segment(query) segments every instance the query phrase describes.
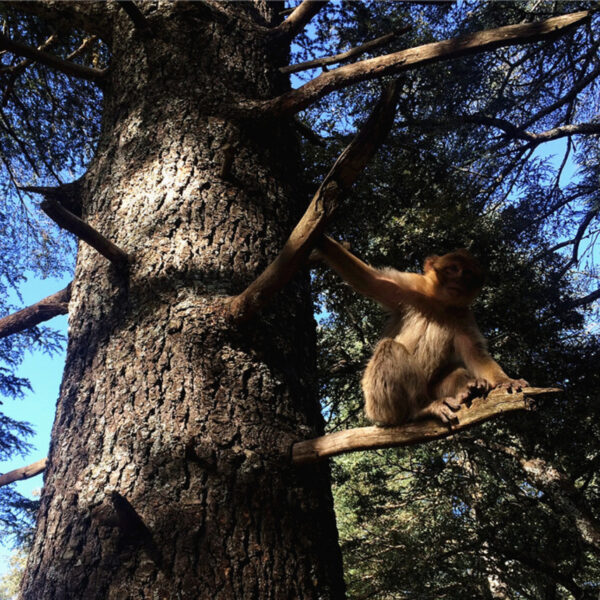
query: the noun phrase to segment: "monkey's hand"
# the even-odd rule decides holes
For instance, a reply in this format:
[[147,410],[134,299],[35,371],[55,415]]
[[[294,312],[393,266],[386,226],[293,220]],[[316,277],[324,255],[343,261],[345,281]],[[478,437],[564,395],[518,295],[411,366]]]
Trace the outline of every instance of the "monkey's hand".
[[460,409],[464,399],[458,396],[455,397],[448,397],[437,399],[421,409],[415,418],[429,418],[433,417],[443,421],[441,422],[447,424],[458,423],[458,418],[455,413]]
[[506,391],[509,393],[516,392],[520,392],[524,387],[528,387],[528,382],[523,379],[510,379],[510,378],[499,382],[494,385],[494,389],[501,389]]
[[483,396],[492,389],[492,385],[487,379],[483,378],[475,378],[467,383],[466,387],[467,389],[466,391],[468,395],[467,397],[474,397]]

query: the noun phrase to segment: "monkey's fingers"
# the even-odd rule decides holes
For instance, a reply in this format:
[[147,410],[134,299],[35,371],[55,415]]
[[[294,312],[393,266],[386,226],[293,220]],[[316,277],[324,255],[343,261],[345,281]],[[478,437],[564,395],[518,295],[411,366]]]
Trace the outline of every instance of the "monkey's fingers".
[[474,396],[486,394],[492,387],[491,383],[487,379],[481,378],[476,378],[471,381],[467,384],[470,394]]
[[514,391],[515,392],[520,392],[523,388],[529,386],[528,382],[523,379],[519,379],[517,380],[513,379],[509,379],[509,380],[501,382],[494,387],[497,389],[503,389],[510,393]]
[[463,397],[463,394],[460,394],[455,397],[448,397],[444,398],[442,406],[448,407],[454,411],[458,411],[466,398],[466,396]]
[[455,412],[456,409],[449,407],[444,400],[444,404],[440,403],[436,412],[438,417],[443,423],[452,425],[453,424],[458,423],[458,418]]

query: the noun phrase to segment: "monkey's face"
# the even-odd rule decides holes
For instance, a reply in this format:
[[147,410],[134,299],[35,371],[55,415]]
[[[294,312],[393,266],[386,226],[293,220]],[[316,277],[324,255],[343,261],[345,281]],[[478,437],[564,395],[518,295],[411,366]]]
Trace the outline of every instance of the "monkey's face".
[[466,250],[461,249],[440,257],[436,256],[429,257],[425,264],[425,274],[432,278],[436,284],[436,296],[443,302],[452,306],[468,306],[475,298],[481,289],[484,277],[482,268],[473,256]]

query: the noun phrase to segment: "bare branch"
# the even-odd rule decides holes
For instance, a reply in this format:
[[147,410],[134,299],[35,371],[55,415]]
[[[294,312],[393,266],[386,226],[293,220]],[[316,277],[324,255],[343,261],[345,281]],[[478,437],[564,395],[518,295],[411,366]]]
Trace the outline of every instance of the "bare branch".
[[404,121],[402,125],[431,129],[440,128],[446,128],[469,124],[482,125],[496,128],[503,131],[512,138],[520,139],[530,141],[534,139],[535,135],[518,127],[505,119],[483,115],[474,114],[472,115],[457,115],[442,119],[424,119],[412,121]]
[[492,391],[487,398],[474,398],[470,406],[463,406],[457,413],[459,423],[451,427],[432,420],[409,423],[399,427],[379,427],[375,426],[345,430],[313,439],[295,443],[292,447],[292,462],[296,464],[314,463],[329,457],[351,452],[419,444],[425,442],[451,436],[457,432],[505,413],[530,409],[531,398],[561,392],[559,388],[527,388],[518,393],[509,393],[503,390]]
[[42,186],[20,186],[19,189],[25,192],[39,194],[51,201],[56,201],[76,216],[81,217],[81,195],[82,177],[77,180],[54,187]]
[[570,268],[578,263],[579,257],[579,247],[587,228],[592,221],[598,214],[598,208],[592,208],[585,216],[579,226],[575,236],[572,241],[573,244],[572,255],[570,259],[560,272],[558,278],[560,279],[567,273]]
[[332,56],[320,58],[292,65],[285,66],[278,69],[283,73],[294,73],[313,68],[324,67],[328,65],[347,61],[376,48],[383,46],[400,35],[410,30],[410,26],[406,26],[396,31],[377,38],[344,52]]
[[44,458],[36,462],[25,467],[22,467],[0,475],[0,487],[7,485],[16,481],[27,479],[42,473],[46,467],[47,463],[47,458]]
[[567,304],[568,308],[575,308],[585,306],[599,299],[600,299],[600,289],[598,289],[593,292],[585,296],[578,299],[572,301]]
[[229,308],[232,318],[237,321],[246,320],[264,306],[272,296],[288,282],[296,271],[306,260],[310,251],[336,208],[340,200],[349,190],[385,138],[393,122],[397,101],[399,86],[394,83],[386,88],[369,118],[354,139],[343,151],[323,181],[302,218],[296,226],[279,254],[263,273],[240,294],[230,300]]
[[51,295],[32,305],[10,315],[0,318],[0,339],[35,326],[56,316],[68,313],[68,306],[71,295],[71,283],[68,286],[56,293]]
[[326,4],[328,0],[303,0],[299,6],[291,13],[289,17],[271,31],[276,35],[277,39],[283,38],[290,41],[303,30],[310,21]]
[[568,103],[573,101],[577,98],[578,94],[600,76],[600,64],[588,74],[580,80],[562,97],[552,104],[542,109],[522,125],[525,128],[529,127],[534,123]]
[[117,4],[127,13],[134,25],[135,29],[141,32],[148,32],[150,29],[149,24],[144,15],[132,0],[117,0]]
[[108,259],[118,268],[122,270],[126,269],[129,263],[129,256],[122,250],[89,225],[69,211],[58,202],[54,200],[46,199],[40,205],[43,211],[62,228],[66,229],[87,243]]
[[13,41],[0,32],[0,48],[43,64],[62,72],[68,75],[94,82],[94,83],[101,84],[105,77],[106,71],[83,66],[60,58],[51,54],[36,49],[20,42]]
[[572,124],[561,126],[539,133],[528,133],[531,137],[531,143],[537,145],[541,143],[569,136],[582,134],[587,135],[600,135],[600,123],[580,123],[578,124]]
[[390,54],[353,63],[324,73],[300,87],[271,100],[242,102],[237,105],[237,111],[243,114],[254,114],[258,112],[267,112],[277,115],[287,115],[295,113],[305,108],[331,92],[364,81],[398,73],[437,62],[475,54],[510,45],[529,43],[558,36],[588,21],[590,17],[590,11],[582,11],[555,17],[542,22],[512,25],[479,32],[451,39],[415,47]]

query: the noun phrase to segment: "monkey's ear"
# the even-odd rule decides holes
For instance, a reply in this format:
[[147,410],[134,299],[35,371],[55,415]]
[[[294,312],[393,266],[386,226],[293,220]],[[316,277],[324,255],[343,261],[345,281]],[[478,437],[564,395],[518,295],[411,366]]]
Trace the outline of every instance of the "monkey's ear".
[[433,269],[434,269],[435,263],[439,260],[439,256],[437,255],[431,255],[425,259],[423,269],[425,274]]

